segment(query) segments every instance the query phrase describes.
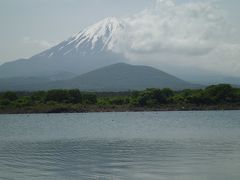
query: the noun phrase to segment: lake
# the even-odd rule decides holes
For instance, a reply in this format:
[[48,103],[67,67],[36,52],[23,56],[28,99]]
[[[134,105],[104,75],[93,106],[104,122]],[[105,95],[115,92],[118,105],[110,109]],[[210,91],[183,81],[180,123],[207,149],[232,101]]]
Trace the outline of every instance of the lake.
[[240,111],[207,111],[205,112],[158,112],[114,113],[61,114],[17,115],[0,115],[0,180],[92,180],[164,180],[240,180]]

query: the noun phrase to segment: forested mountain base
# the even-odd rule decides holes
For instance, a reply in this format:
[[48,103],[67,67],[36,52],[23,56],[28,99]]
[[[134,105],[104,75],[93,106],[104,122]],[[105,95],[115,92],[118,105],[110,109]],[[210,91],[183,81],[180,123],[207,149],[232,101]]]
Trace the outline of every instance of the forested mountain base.
[[221,84],[219,85],[213,85],[204,89],[192,90],[188,89],[181,91],[174,91],[170,89],[147,89],[143,91],[121,92],[108,92],[100,93],[82,92],[78,89],[68,90],[55,90],[31,92],[4,92],[0,94],[0,113],[4,114],[7,113],[62,113],[85,112],[112,112],[135,111],[157,111],[192,110],[240,110],[240,88],[234,88],[230,85],[226,84]]

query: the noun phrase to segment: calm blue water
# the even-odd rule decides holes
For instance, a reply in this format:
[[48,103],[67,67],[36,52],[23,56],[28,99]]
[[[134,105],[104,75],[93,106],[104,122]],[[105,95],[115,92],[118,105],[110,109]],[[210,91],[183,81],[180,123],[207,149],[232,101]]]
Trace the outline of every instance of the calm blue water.
[[100,180],[119,180],[123,179],[132,180],[240,180],[240,111],[212,111],[210,112],[181,112],[115,113],[72,114],[12,115],[0,115],[0,180],[83,180],[87,179]]

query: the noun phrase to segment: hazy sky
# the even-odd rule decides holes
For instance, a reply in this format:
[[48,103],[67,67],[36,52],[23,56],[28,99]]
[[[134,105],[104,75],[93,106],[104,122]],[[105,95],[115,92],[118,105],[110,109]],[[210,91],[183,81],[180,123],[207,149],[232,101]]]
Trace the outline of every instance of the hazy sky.
[[[0,64],[9,61],[20,58],[29,57],[46,49],[68,38],[86,27],[107,16],[128,17],[143,11],[145,9],[153,9],[156,5],[156,0],[20,0],[0,0]],[[215,0],[219,6],[218,11],[224,16],[224,20],[229,26],[231,31],[235,32],[240,32],[240,13],[239,9],[240,5],[240,0]],[[231,41],[231,48],[227,45],[225,46],[232,49],[235,56],[240,44],[240,36],[231,35],[231,37],[225,38],[224,42]],[[200,53],[211,48],[208,41],[207,48],[202,42],[203,46],[202,49],[186,49],[186,53]],[[168,47],[170,44],[161,44],[167,49],[172,48],[170,52],[184,53],[185,49],[178,50],[177,47]],[[196,0],[180,0],[170,1],[169,2],[173,2],[177,5],[184,4],[190,2],[197,2]],[[159,11],[167,9],[164,15],[159,15],[159,21],[161,21],[161,17],[171,15],[171,11],[168,7],[164,9],[161,7]],[[149,15],[142,15],[149,22],[154,19],[147,19]],[[157,0],[162,6],[162,2],[168,2],[168,0]],[[235,59],[238,57],[234,57],[234,63],[240,63]],[[141,50],[142,47],[137,46],[137,50]],[[201,4],[197,7],[201,11]],[[182,10],[183,6],[175,10]],[[210,26],[205,29],[208,32]],[[180,37],[181,34],[177,34],[176,37]],[[222,56],[218,54],[214,55],[211,56]],[[209,1],[199,1],[198,2],[209,2]],[[158,28],[162,28],[160,24]],[[156,44],[158,42],[150,42]],[[220,47],[218,51],[222,51]],[[190,7],[193,9],[196,7]],[[185,16],[182,17],[184,20]]]
[[154,4],[154,0],[1,0],[0,3],[0,55],[0,63],[23,57],[28,57],[52,45],[64,40],[69,37],[78,32],[87,26],[92,24],[101,19],[108,16],[125,16],[133,14],[141,10]]

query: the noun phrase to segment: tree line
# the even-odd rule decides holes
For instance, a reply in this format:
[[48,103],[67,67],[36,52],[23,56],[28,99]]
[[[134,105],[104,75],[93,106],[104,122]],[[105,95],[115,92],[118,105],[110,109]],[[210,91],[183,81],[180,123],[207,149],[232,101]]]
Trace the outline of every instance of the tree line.
[[174,105],[178,104],[183,105],[190,104],[197,106],[205,105],[206,106],[222,104],[240,104],[240,88],[235,88],[228,84],[221,84],[217,85],[213,85],[209,86],[204,89],[195,89],[197,90],[188,89],[180,91],[174,91],[168,88],[162,89],[151,88],[141,91],[137,91],[113,93],[98,93],[82,92],[77,89],[65,90],[59,89],[46,91],[28,92],[13,92],[9,91],[0,93],[0,109],[9,108],[18,108],[38,106],[38,107],[48,105],[56,106],[60,104],[70,105],[86,105],[84,106],[92,105],[104,107],[115,105],[116,106],[139,107],[158,107],[166,105]]

